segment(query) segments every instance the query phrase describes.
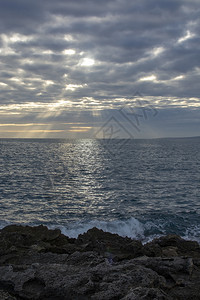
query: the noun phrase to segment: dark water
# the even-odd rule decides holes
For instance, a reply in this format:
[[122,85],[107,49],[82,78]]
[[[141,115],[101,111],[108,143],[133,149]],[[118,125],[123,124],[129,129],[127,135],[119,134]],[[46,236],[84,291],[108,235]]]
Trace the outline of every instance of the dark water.
[[139,238],[145,241],[153,237],[168,233],[177,233],[184,237],[200,241],[200,138],[186,138],[184,139],[133,140],[33,140],[0,140],[0,223],[1,227],[11,223],[30,224],[45,224],[51,227],[60,227],[65,234],[75,236],[94,226],[123,235]]

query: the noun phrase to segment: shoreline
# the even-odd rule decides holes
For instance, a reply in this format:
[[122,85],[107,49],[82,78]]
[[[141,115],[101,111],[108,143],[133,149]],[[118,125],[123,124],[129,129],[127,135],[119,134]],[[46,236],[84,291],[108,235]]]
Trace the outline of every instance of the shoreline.
[[155,239],[168,235],[179,235],[182,239],[190,241],[196,241],[200,246],[200,239],[199,232],[200,228],[199,225],[190,225],[180,230],[175,230],[172,228],[165,228],[165,220],[160,220],[161,223],[158,224],[157,219],[155,222],[147,221],[142,222],[139,218],[131,217],[127,219],[110,220],[112,221],[105,220],[103,221],[98,219],[90,220],[76,221],[70,222],[70,220],[65,223],[58,224],[58,222],[52,223],[46,222],[42,223],[36,222],[21,222],[1,221],[0,230],[8,226],[13,225],[27,227],[25,226],[36,227],[40,225],[46,226],[50,230],[60,229],[61,233],[68,237],[77,239],[79,235],[83,234],[94,227],[109,233],[113,234],[117,234],[122,237],[127,237],[136,240],[141,241],[143,245],[152,241]]
[[185,240],[176,235],[163,236],[143,245],[139,240],[135,240],[93,228],[75,238],[70,238],[61,233],[60,229],[49,229],[44,225],[34,226],[10,225],[0,230],[0,293],[1,299],[7,299],[4,295],[9,294],[12,299],[81,299],[125,299],[158,299],[199,299],[200,291],[200,246],[197,242]]

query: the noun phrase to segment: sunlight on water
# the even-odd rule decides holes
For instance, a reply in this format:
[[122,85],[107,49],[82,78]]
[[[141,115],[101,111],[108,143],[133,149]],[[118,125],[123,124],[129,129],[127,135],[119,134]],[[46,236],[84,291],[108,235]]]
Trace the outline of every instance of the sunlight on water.
[[101,140],[42,140],[38,141],[32,140],[24,142],[19,140],[11,141],[1,140],[0,146],[1,150],[0,188],[1,192],[0,213],[1,226],[10,223],[37,224],[41,223],[51,226],[63,226],[65,232],[77,235],[93,225],[109,231],[142,239],[170,232],[199,239],[199,199],[200,141],[195,139],[192,144],[187,138],[180,140],[130,140],[121,147],[113,140],[108,142]]

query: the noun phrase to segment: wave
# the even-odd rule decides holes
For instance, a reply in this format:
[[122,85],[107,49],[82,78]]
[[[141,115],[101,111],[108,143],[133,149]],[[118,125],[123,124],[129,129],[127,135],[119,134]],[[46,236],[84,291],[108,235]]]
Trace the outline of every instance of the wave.
[[[183,238],[189,240],[195,240],[200,244],[200,226],[192,226],[181,232],[183,233],[178,232],[170,231],[167,224],[166,220],[160,221],[159,223],[151,221],[142,222],[135,218],[132,217],[126,220],[101,221],[97,220],[93,220],[82,222],[80,221],[72,223],[67,226],[58,226],[61,230],[62,233],[72,238],[77,238],[79,234],[82,234],[86,232],[91,228],[95,227],[104,231],[114,233],[112,234],[117,234],[121,236],[139,240],[145,243],[149,242],[155,238],[168,234],[175,234],[179,235]],[[51,228],[55,228],[57,226],[51,226]]]
[[[44,224],[50,229],[59,228],[63,234],[71,238],[77,238],[79,234],[83,234],[93,227],[95,227],[104,231],[119,235],[124,237],[128,237],[132,239],[136,239],[142,241],[144,244],[154,239],[167,234],[175,234],[179,235],[183,238],[189,240],[194,240],[200,243],[200,225],[191,226],[183,230],[181,233],[179,232],[170,231],[166,220],[160,221],[159,222],[153,221],[146,221],[142,222],[135,218],[132,217],[126,220],[114,220],[110,221],[96,220],[82,221],[70,222],[66,222],[66,224]],[[0,228],[2,228],[13,223],[6,221],[2,221],[0,224]],[[20,225],[25,225],[36,226],[42,223],[24,223]],[[18,225],[19,223],[14,222]]]
[[94,227],[97,227],[98,229],[102,229],[103,231],[110,232],[114,234],[117,234],[121,236],[127,236],[131,238],[142,239],[144,238],[144,228],[142,223],[137,220],[137,219],[133,217],[125,221],[120,220],[108,221],[91,220],[86,222],[76,222],[72,224],[67,228],[63,226],[60,227],[61,231],[66,235],[70,237],[77,238],[79,234],[82,234],[86,232],[90,229]]

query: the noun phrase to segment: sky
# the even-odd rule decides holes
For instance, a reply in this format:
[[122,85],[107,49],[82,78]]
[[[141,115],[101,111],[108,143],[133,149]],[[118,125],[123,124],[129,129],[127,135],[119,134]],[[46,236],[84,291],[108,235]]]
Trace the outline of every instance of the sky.
[[199,33],[200,23],[200,4],[198,0],[77,0],[0,0],[0,138],[147,138],[195,136],[200,135],[200,43]]

